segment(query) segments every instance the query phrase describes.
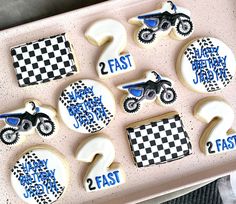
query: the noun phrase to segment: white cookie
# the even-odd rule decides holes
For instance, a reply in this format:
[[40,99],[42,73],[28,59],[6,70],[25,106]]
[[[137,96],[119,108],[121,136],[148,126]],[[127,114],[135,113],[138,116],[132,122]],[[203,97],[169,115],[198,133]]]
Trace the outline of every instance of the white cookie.
[[4,120],[5,124],[2,128],[0,132],[0,136],[1,140],[4,144],[9,145],[18,144],[23,141],[26,137],[22,137],[24,136],[32,134],[36,131],[39,135],[45,138],[50,138],[56,133],[58,128],[58,124],[56,116],[56,111],[52,107],[43,105],[38,101],[34,99],[30,99],[25,102],[25,107],[23,108],[17,109],[8,113],[0,114],[0,119]]
[[64,156],[55,149],[49,146],[43,145],[33,147],[24,152],[16,162],[14,166],[11,171],[11,183],[17,195],[25,202],[30,204],[47,203],[53,203],[59,199],[64,192],[67,186],[68,182],[68,169]]
[[190,17],[190,11],[175,5],[172,1],[168,1],[163,3],[161,8],[148,13],[145,13],[135,17],[131,18],[128,23],[136,25],[140,27],[135,31],[134,36],[135,41],[140,47],[145,48],[153,46],[157,41],[164,37],[169,35],[173,38],[178,40],[182,40],[188,38],[193,32],[193,25],[192,21]]
[[170,79],[163,77],[155,71],[150,71],[146,72],[146,78],[141,80],[131,82],[127,84],[123,84],[117,87],[119,88],[119,89],[127,92],[128,94],[122,101],[122,105],[125,112],[130,113],[134,113],[138,111],[143,103],[147,102],[151,102],[155,100],[161,105],[170,105],[176,101],[177,96],[175,91],[172,87],[173,82]]
[[131,71],[135,69],[135,65],[133,57],[130,53],[124,51],[127,43],[127,34],[124,26],[118,21],[111,19],[103,19],[95,22],[86,30],[85,35],[89,42],[97,46],[102,46],[106,43],[110,42],[104,49],[102,53],[99,58],[96,66],[97,72],[100,78],[106,78]]
[[83,133],[93,133],[99,131],[104,128],[110,123],[114,116],[116,111],[115,105],[115,101],[113,96],[109,89],[102,84],[100,82],[88,79],[83,79],[85,80],[80,80],[73,83],[63,90],[60,96],[58,105],[59,111],[61,118],[66,125],[71,129],[78,132]]
[[178,57],[176,67],[177,74],[182,83],[193,91],[203,93],[214,92],[222,89],[227,86],[235,75],[236,67],[236,63],[234,55],[230,48],[225,44],[221,41],[215,38],[209,37],[203,37],[194,40],[187,44],[181,51]]
[[236,132],[231,129],[234,119],[234,111],[228,103],[222,99],[218,97],[208,97],[201,100],[195,105],[194,110],[194,116],[201,121],[209,124],[205,129],[200,139],[199,143],[201,151],[207,155],[221,153],[229,151],[236,149]]
[[91,136],[82,142],[79,146],[76,153],[76,159],[82,162],[92,163],[88,168],[85,175],[83,180],[83,184],[87,192],[102,190],[121,185],[121,184],[125,183],[126,179],[125,173],[123,169],[119,163],[113,163],[115,156],[115,150],[111,140],[104,136],[98,135],[100,136]]

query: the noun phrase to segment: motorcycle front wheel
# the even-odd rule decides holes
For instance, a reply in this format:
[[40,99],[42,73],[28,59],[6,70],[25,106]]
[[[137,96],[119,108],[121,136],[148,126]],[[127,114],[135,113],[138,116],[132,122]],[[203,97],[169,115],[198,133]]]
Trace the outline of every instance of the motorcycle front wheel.
[[177,97],[176,93],[173,88],[167,88],[165,89],[161,92],[160,97],[161,102],[163,102],[165,104],[169,104],[173,103],[176,99]]
[[139,41],[146,44],[151,43],[155,40],[156,35],[153,31],[153,30],[148,28],[144,28],[140,30],[137,35]]
[[138,111],[140,107],[140,103],[136,102],[139,100],[137,98],[133,98],[129,97],[130,98],[126,98],[123,105],[125,111],[129,113],[134,113]]
[[19,138],[19,134],[16,129],[12,128],[7,128],[3,129],[0,133],[0,136],[1,140],[4,144],[9,145],[15,144],[18,140]]
[[191,21],[188,19],[183,19],[180,21],[179,19],[176,25],[176,30],[179,35],[186,37],[192,33],[193,29],[193,25],[192,21]]
[[38,133],[43,136],[48,136],[52,135],[55,129],[55,125],[54,122],[53,122],[50,120],[45,120],[41,122],[39,122],[39,124],[37,126]]

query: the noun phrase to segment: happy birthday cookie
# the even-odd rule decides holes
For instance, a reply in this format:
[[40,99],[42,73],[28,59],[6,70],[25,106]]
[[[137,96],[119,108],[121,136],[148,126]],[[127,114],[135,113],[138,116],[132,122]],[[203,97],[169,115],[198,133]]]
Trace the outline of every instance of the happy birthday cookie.
[[139,28],[135,31],[134,35],[134,39],[136,43],[140,46],[144,48],[153,46],[157,41],[164,37],[169,35],[171,37],[178,40],[182,40],[188,38],[193,32],[193,23],[190,17],[190,11],[184,8],[177,6],[171,1],[167,1],[162,4],[162,8],[152,11],[148,13],[138,15],[129,19],[129,23],[139,26]]
[[236,68],[236,61],[233,53],[229,47],[224,43],[218,39],[210,37],[202,37],[194,40],[187,44],[181,51],[178,57],[176,68],[177,74],[182,83],[186,86],[192,90],[197,92],[206,93],[213,92],[221,90],[229,84],[232,80],[235,74]]
[[78,132],[83,133],[93,133],[99,131],[104,128],[110,123],[114,116],[116,111],[115,106],[115,101],[113,96],[109,89],[99,82],[93,80],[87,79],[83,79],[85,80],[80,80],[73,83],[63,90],[60,96],[58,106],[60,115],[64,123],[71,129]]
[[71,44],[68,38],[67,34],[64,33],[57,35],[31,42],[22,44],[11,48],[11,54],[13,58],[13,64],[19,86],[22,87],[48,82],[52,80],[55,80],[72,75],[77,72],[77,67],[75,58],[73,54],[73,49]]
[[59,199],[65,191],[68,183],[68,168],[64,156],[55,149],[49,146],[43,145],[33,147],[23,153],[16,162],[14,166],[11,171],[11,183],[13,188],[18,196],[25,202],[30,204],[34,204],[45,203],[49,204],[53,203]]
[[174,112],[170,112],[159,116],[142,121],[131,124],[127,126],[127,130],[128,138],[135,163],[139,167],[144,167],[149,166],[155,164],[160,164],[173,161],[184,157],[192,154],[192,147],[190,142],[189,137],[185,129],[182,121],[178,113]]
[[143,103],[147,102],[151,102],[155,100],[161,105],[169,105],[173,104],[176,100],[177,99],[177,95],[174,89],[173,88],[173,82],[169,79],[160,75],[160,74],[155,71],[150,71],[146,72],[146,78],[141,80],[135,81],[125,84],[118,86],[119,89],[128,92],[128,94],[122,101],[122,105],[124,110],[128,113],[133,113],[137,112],[140,108]]
[[82,162],[91,163],[86,172],[83,180],[83,184],[87,192],[91,192],[95,191],[108,189],[123,184],[126,180],[126,176],[124,171],[120,163],[114,162],[115,156],[115,149],[110,139],[102,135],[97,135],[95,136],[91,136],[85,140],[78,146],[76,154],[76,159]]
[[0,120],[4,120],[5,124],[0,131],[0,138],[3,143],[7,145],[20,144],[18,143],[23,142],[26,137],[21,137],[32,134],[36,132],[42,137],[47,138],[51,138],[56,133],[58,128],[58,124],[56,116],[56,111],[52,107],[43,105],[38,101],[34,99],[30,99],[25,102],[25,107],[6,113],[0,114]]

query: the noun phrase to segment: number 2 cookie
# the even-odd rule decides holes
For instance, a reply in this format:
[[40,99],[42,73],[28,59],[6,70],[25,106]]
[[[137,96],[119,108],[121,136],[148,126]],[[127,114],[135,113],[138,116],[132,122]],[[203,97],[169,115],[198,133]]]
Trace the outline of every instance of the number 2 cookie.
[[91,164],[88,168],[83,180],[84,186],[87,192],[102,190],[117,186],[125,183],[126,178],[125,173],[123,169],[119,163],[114,163],[115,155],[115,150],[113,145],[110,139],[106,137],[101,135],[91,136],[80,144],[77,150],[76,155],[76,159],[82,162],[91,163]]
[[218,97],[208,97],[201,100],[195,105],[194,110],[194,116],[198,119],[203,122],[208,123],[208,125],[203,132],[200,139],[199,145],[202,152],[208,155],[222,153],[227,151],[236,150],[236,135],[235,131],[231,129],[234,119],[234,111],[228,103],[222,99]]
[[53,203],[59,199],[62,195],[67,187],[68,181],[68,167],[66,162],[64,156],[60,154],[57,150],[49,146],[43,145],[33,147],[25,151],[16,162],[14,166],[11,171],[11,182],[12,186],[16,193],[21,199],[27,203],[32,204],[46,203],[49,204]]
[[236,68],[236,61],[233,53],[229,47],[224,43],[216,38],[208,37],[203,37],[194,40],[187,44],[181,51],[178,57],[176,67],[177,74],[182,83],[186,86],[192,90],[197,92],[206,93],[218,91],[222,89],[228,85],[232,80],[235,74]]
[[124,50],[126,46],[127,42],[127,34],[124,26],[120,22],[113,19],[104,19],[94,22],[86,31],[85,36],[88,40],[91,43],[98,46],[103,46],[106,42],[107,44],[99,58],[96,66],[97,72],[100,78],[106,78],[127,72],[131,71],[135,69],[135,65],[133,57],[129,52],[125,52]]

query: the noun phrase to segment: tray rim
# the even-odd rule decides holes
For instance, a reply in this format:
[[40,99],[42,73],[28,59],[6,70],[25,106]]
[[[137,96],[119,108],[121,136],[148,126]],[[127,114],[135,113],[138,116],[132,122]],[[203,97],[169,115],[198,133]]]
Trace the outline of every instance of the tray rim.
[[[44,18],[30,22],[25,23],[15,26],[0,30],[0,35],[6,33],[14,31],[14,30],[29,26],[36,24],[40,24],[42,22],[53,20],[53,19],[58,18],[69,15],[72,15],[77,12],[81,12],[85,11],[89,9],[95,10],[101,6],[104,5],[108,5],[115,4],[118,2],[122,2],[122,0],[108,0],[103,2],[102,2],[92,5],[76,9],[55,15]],[[229,171],[225,171],[222,173],[217,173],[213,176],[211,177],[207,177],[203,179],[180,186],[171,188],[168,190],[156,193],[152,193],[143,197],[137,196],[133,199],[126,203],[136,203],[141,202],[161,196],[181,190],[198,185],[205,183],[207,183],[215,180],[228,175],[234,171],[235,170],[227,170]],[[123,1],[122,6],[128,5],[130,4],[139,2],[141,0],[126,0],[128,1]]]

